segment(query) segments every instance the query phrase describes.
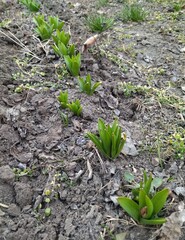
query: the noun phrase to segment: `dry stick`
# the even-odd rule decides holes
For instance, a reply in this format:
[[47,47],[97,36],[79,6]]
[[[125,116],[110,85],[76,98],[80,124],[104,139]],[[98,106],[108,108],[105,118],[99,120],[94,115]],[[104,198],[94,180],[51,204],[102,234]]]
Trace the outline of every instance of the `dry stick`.
[[89,172],[88,179],[88,180],[92,179],[92,171],[93,173],[91,165],[89,161],[89,159],[87,159],[87,167]]
[[43,60],[36,55],[30,50],[29,50],[27,46],[22,43],[14,34],[9,31],[8,30],[9,34],[10,34],[14,37],[13,38],[9,36],[4,32],[0,30],[0,34],[1,33],[5,36],[11,40],[19,46],[26,50],[32,57],[34,57],[39,60]]
[[107,173],[104,163],[98,152],[96,148],[94,147],[95,150],[100,162],[102,169],[104,173]]
[[51,40],[49,40],[43,45],[39,38],[37,38],[37,37],[33,35],[33,38],[37,40],[41,46],[47,57],[48,54],[47,49],[46,51],[45,47],[49,42]]

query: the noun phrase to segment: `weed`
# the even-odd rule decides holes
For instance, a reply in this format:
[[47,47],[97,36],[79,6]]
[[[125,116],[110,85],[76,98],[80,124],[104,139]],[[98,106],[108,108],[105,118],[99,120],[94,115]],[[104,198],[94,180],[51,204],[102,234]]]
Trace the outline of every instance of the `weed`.
[[86,20],[86,24],[92,32],[102,32],[112,27],[113,26],[114,20],[113,18],[109,18],[103,15],[97,14],[91,14],[93,15],[88,16]]
[[146,16],[146,12],[145,11],[142,7],[141,5],[137,4],[130,4],[132,5],[125,3],[127,4],[124,4],[120,14],[120,18],[121,18],[123,22],[132,21],[138,22],[141,21],[145,20]]
[[48,21],[45,21],[44,16],[45,15],[38,15],[33,18],[33,20],[36,25],[37,26],[35,30],[38,35],[42,40],[46,40],[50,39],[50,38],[55,30],[56,30],[60,31],[64,25],[64,22],[60,22],[58,17],[54,17],[50,16],[48,17]]
[[148,225],[162,224],[166,222],[166,218],[160,218],[157,216],[158,214],[164,206],[166,202],[167,198],[169,194],[169,190],[168,189],[164,189],[160,191],[154,192],[152,194],[151,188],[153,180],[152,175],[148,176],[147,176],[145,171],[144,170],[143,177],[143,181],[141,181],[139,187],[132,190],[133,198],[134,199],[131,199],[127,197],[118,197],[118,202],[123,209],[136,221],[141,224]]
[[80,101],[78,98],[77,100],[67,105],[70,110],[77,116],[80,116],[82,111],[82,107],[80,103]]
[[65,126],[68,126],[69,124],[69,120],[68,115],[63,113],[63,112],[60,111],[60,115],[61,119]]
[[84,78],[78,77],[78,80],[79,86],[82,92],[86,93],[88,95],[92,95],[95,91],[101,84],[101,82],[96,82],[93,86],[92,84],[91,77],[89,73],[86,77],[87,78]]
[[79,52],[77,55],[71,56],[71,57],[67,55],[65,56],[64,57],[65,62],[68,69],[72,76],[78,76],[80,72],[81,62],[81,56]]
[[68,107],[68,92],[67,91],[63,92],[61,91],[58,97],[58,101],[60,102],[62,108],[64,108],[64,109]]
[[116,120],[115,119],[111,127],[108,123],[107,127],[102,119],[99,119],[98,122],[98,126],[99,136],[98,138],[95,134],[89,133],[87,135],[89,138],[95,145],[102,154],[112,160],[116,158],[120,153],[121,152],[126,141],[126,137],[125,133],[122,137],[121,128],[118,124],[118,121]]
[[184,5],[183,1],[179,1],[181,2],[177,2],[173,3],[173,10],[177,12],[182,10],[184,6]]
[[40,5],[37,1],[33,0],[20,0],[18,1],[27,7],[27,9],[28,9],[32,12],[38,12],[40,8]]
[[182,160],[184,160],[185,158],[185,131],[183,128],[181,132],[179,131],[172,134],[171,135],[168,140],[168,143],[172,146],[172,150],[174,153],[176,158]]

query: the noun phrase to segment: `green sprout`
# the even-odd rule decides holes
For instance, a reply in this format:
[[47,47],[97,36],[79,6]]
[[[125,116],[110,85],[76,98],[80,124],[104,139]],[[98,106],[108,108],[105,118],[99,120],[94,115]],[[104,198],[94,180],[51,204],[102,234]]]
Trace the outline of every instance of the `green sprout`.
[[80,116],[82,111],[82,107],[80,103],[80,101],[78,98],[77,100],[67,105],[70,110],[77,116]]
[[36,25],[37,26],[35,30],[38,35],[42,40],[46,40],[50,39],[52,35],[55,30],[59,30],[60,31],[64,25],[64,22],[60,22],[58,17],[54,17],[50,16],[48,17],[48,21],[45,21],[44,16],[45,15],[38,15],[34,17],[33,20]]
[[65,46],[61,41],[60,43],[59,41],[58,46],[57,45],[53,45],[53,49],[55,53],[61,57],[65,56],[67,55],[71,57],[75,55],[75,46],[74,44],[67,46]]
[[141,21],[145,20],[146,16],[146,12],[145,11],[142,7],[141,5],[137,4],[130,4],[132,5],[125,3],[123,6],[123,7],[120,14],[120,18],[121,18],[123,22],[132,21],[138,22]]
[[62,31],[56,30],[56,34],[52,36],[53,40],[57,46],[61,41],[66,47],[68,45],[70,38],[70,34],[65,32],[66,31]]
[[64,56],[64,59],[67,67],[72,76],[78,76],[80,71],[81,61],[81,56],[79,52],[78,54],[70,57],[69,55]]
[[87,78],[78,77],[78,80],[79,86],[82,92],[86,93],[88,95],[92,95],[98,87],[99,86],[101,85],[101,82],[96,82],[93,86],[92,84],[91,77],[89,73],[86,77]]
[[33,0],[20,0],[18,1],[27,7],[27,9],[28,9],[32,12],[38,12],[40,8],[40,5],[37,1]]
[[58,101],[60,102],[62,108],[64,108],[64,109],[68,107],[68,92],[67,91],[63,92],[61,91],[58,97]]
[[92,32],[102,32],[112,27],[113,23],[114,23],[114,19],[109,17],[109,18],[103,15],[97,14],[93,14],[89,16],[88,16],[86,20],[86,23],[89,28]]
[[165,218],[158,217],[158,214],[164,206],[166,202],[167,198],[169,194],[169,189],[164,189],[160,191],[154,192],[152,190],[152,183],[154,179],[153,179],[151,173],[149,177],[147,176],[145,170],[143,176],[143,181],[140,182],[140,186],[132,190],[133,198],[133,199],[126,197],[120,196],[122,197],[118,197],[118,202],[123,209],[137,222],[141,224],[148,225],[156,225],[162,224],[166,222]]
[[168,143],[169,141],[169,143],[172,147],[172,151],[173,151],[176,158],[182,160],[184,160],[185,158],[185,131],[183,128],[181,132],[176,132],[172,134],[171,135],[169,138]]
[[90,133],[86,133],[89,138],[95,145],[102,154],[106,157],[112,160],[116,158],[120,153],[121,152],[126,141],[126,137],[125,133],[122,137],[121,127],[118,125],[118,121],[116,120],[115,119],[111,127],[108,123],[107,127],[102,119],[99,119],[98,121],[98,125],[99,137],[98,137],[94,134]]

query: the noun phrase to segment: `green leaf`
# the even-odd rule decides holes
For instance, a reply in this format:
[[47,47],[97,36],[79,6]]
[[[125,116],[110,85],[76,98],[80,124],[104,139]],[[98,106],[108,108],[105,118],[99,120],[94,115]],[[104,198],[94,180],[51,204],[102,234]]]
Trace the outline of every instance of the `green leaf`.
[[145,198],[146,205],[147,207],[147,211],[146,216],[144,216],[142,217],[148,219],[152,216],[153,212],[153,204],[149,197],[146,195]]
[[142,189],[140,189],[139,194],[139,208],[140,210],[144,207],[146,206],[146,200],[145,202],[146,192]]
[[133,182],[135,178],[133,174],[129,172],[125,172],[124,174],[124,178],[127,182],[132,183]]
[[152,201],[154,209],[153,214],[154,215],[158,214],[159,212],[164,206],[166,202],[167,198],[169,194],[169,189],[164,189],[156,193],[154,197],[153,197],[151,201]]
[[141,218],[139,222],[142,224],[147,225],[160,225],[166,222],[166,219],[165,218],[161,218],[147,219]]
[[153,179],[151,173],[149,177],[147,180],[144,185],[144,187],[143,187],[147,195],[148,195],[150,191],[151,185]]
[[156,189],[162,185],[162,181],[164,181],[160,178],[156,177],[157,178],[154,178],[151,184],[151,189],[154,193],[155,189]]
[[101,142],[97,136],[91,133],[87,133],[88,138],[95,144],[99,151],[100,149],[101,153],[103,151],[102,147]]
[[140,217],[139,209],[139,205],[137,203],[130,199],[126,197],[118,197],[118,202],[123,209],[136,221],[139,221],[139,215]]

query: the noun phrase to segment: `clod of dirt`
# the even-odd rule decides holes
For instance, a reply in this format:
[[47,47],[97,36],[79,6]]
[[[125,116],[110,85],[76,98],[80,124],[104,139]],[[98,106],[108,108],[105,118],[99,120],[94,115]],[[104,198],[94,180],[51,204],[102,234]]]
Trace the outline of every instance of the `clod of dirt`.
[[24,183],[16,182],[14,187],[16,194],[16,203],[22,208],[26,206],[31,204],[32,200],[33,192],[29,184]]
[[0,167],[0,180],[4,182],[9,184],[13,184],[15,177],[15,175],[12,170],[8,165],[7,165]]
[[10,216],[15,217],[19,216],[20,214],[20,208],[15,204],[10,204],[7,210],[7,212]]

